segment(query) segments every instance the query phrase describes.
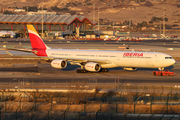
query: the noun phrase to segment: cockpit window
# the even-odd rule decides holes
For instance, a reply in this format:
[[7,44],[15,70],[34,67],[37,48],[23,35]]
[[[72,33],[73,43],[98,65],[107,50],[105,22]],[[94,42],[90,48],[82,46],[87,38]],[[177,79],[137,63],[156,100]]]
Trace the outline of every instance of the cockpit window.
[[165,59],[174,59],[171,57],[165,57]]

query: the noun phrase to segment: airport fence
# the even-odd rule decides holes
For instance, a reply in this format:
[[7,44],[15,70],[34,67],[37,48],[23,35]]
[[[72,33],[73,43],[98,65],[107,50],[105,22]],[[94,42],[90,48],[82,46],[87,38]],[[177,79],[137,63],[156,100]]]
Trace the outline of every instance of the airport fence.
[[[129,84],[124,86],[117,83],[113,84],[106,85],[98,83],[95,80],[94,83],[82,82],[60,83],[54,81],[50,83],[48,82],[37,83],[25,79],[20,81],[20,80],[15,79],[0,85],[1,90],[0,95],[0,120],[21,119],[37,120],[41,119],[46,120],[70,120],[74,119],[91,120],[99,120],[103,119],[114,120],[129,120],[134,119],[132,120],[149,119],[169,119],[176,119],[178,118],[177,114],[180,114],[179,108],[180,106],[180,86],[133,86]],[[155,114],[160,114],[159,116]]]
[[164,93],[132,92],[122,92],[110,91],[102,93],[97,89],[93,93],[83,92],[76,92],[74,89],[74,92],[49,92],[45,91],[40,93],[36,88],[36,91],[31,92],[25,91],[13,91],[9,90],[2,90],[0,96],[0,111],[1,119],[7,120],[12,118],[19,119],[29,119],[33,120],[40,119],[49,119],[47,120],[54,119],[88,119],[93,120],[97,119],[102,120],[100,119],[106,118],[115,120],[121,117],[122,120],[133,119],[139,119],[144,117],[144,114],[150,114],[149,118],[155,117],[160,118],[154,114],[161,114],[162,119],[165,114],[170,114],[172,118],[174,114],[179,114],[180,100],[180,94],[178,93],[175,94],[170,92],[168,93]]

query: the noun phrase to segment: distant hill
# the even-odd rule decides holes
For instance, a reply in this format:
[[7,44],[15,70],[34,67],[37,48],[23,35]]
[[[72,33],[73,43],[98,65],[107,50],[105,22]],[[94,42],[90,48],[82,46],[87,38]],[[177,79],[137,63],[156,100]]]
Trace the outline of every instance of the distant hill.
[[[164,3],[160,0],[12,0],[0,0],[0,9],[4,8],[13,7],[22,8],[26,6],[35,6],[38,8],[42,7],[48,9],[48,11],[52,11],[51,8],[55,6],[59,9],[62,9],[66,11],[62,12],[64,11],[57,13],[60,14],[65,14],[67,11],[70,14],[84,15],[91,19],[93,19],[93,8],[95,8],[95,16],[94,20],[97,21],[98,6],[100,13],[99,11],[100,18],[109,21],[120,21],[131,20],[135,24],[139,23],[143,21],[147,21],[148,24],[152,17],[162,17],[163,13],[163,9],[165,6],[166,10],[166,16],[168,20],[167,24],[180,24],[180,1],[178,0],[166,0]],[[156,23],[154,24],[158,24],[160,23]]]

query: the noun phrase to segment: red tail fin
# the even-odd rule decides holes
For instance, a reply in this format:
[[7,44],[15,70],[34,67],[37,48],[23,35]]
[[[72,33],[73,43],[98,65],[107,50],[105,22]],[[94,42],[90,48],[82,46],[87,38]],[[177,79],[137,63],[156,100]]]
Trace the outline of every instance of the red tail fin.
[[29,34],[30,39],[32,48],[35,49],[47,49],[48,48],[45,44],[41,38],[38,34],[33,25],[27,25],[27,27]]

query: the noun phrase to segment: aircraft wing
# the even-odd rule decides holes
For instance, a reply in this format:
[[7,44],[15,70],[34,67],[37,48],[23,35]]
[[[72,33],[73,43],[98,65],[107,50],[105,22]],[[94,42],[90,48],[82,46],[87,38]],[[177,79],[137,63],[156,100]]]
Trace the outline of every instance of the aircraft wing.
[[[47,61],[51,61],[55,59],[61,59],[67,61],[69,61],[75,63],[81,63],[86,62],[84,63],[89,62],[95,62],[101,64],[110,64],[111,62],[107,60],[95,59],[89,59],[75,58],[76,59],[70,58],[62,58],[56,57],[58,58],[54,57],[46,57],[32,56],[18,56],[18,58],[27,58],[27,59],[31,58],[35,58],[38,59],[36,58],[42,59]],[[13,56],[13,54],[12,54],[7,51],[6,52],[7,54],[11,56]]]
[[86,62],[84,63],[89,62],[95,62],[101,64],[110,64],[111,62],[107,60],[102,60],[104,59],[100,60],[102,59],[89,59],[75,58],[76,59],[72,58],[68,58],[62,57],[64,58],[54,57],[38,57],[41,59],[47,60],[60,59],[67,61],[68,61],[76,63],[79,63]]
[[[26,58],[37,58],[42,59],[48,61],[50,61],[54,59],[61,59],[67,61],[74,62],[75,63],[79,63],[86,62],[84,63],[89,62],[95,62],[101,64],[110,64],[111,62],[107,60],[102,60],[104,59],[100,60],[102,59],[91,59],[77,58],[73,59],[75,58],[66,58],[62,57],[64,58],[54,57],[46,57],[32,56],[34,57],[30,56],[32,57],[26,56],[19,56],[24,58],[28,57]],[[35,53],[38,51],[33,51],[30,49],[24,49],[10,48],[4,48],[4,50],[11,50],[24,52]],[[12,54],[6,51],[7,54],[11,56],[14,56]]]
[[111,62],[107,60],[93,59],[83,59],[79,58],[78,60],[78,58],[74,59],[73,58],[71,59],[67,59],[67,61],[71,61],[77,63],[78,62],[79,63],[86,62],[84,63],[89,62],[95,62],[101,64],[110,64]]

